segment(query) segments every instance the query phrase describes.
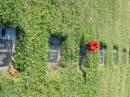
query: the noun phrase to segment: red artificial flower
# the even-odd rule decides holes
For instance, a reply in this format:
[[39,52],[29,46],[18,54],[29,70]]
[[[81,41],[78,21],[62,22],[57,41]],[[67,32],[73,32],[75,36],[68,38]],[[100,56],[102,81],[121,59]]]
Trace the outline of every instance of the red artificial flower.
[[91,52],[92,51],[94,51],[98,48],[100,48],[100,46],[99,42],[98,42],[95,40],[91,40],[87,41],[87,50]]

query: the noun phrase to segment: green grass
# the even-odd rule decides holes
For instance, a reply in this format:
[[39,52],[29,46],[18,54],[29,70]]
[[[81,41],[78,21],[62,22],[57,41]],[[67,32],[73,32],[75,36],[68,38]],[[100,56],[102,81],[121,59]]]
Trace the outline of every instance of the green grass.
[[[130,45],[128,39],[130,35],[130,9],[129,11],[130,0],[66,0],[23,0],[6,0],[0,0],[0,20],[5,24],[10,23],[19,26],[17,38],[16,43],[16,51],[14,55],[15,58],[14,65],[22,71],[22,72],[17,75],[13,77],[9,77],[5,72],[1,71],[0,74],[0,97],[130,97],[130,68],[128,62],[128,53],[127,51],[127,64],[121,64],[121,58],[122,54],[121,50],[125,47],[128,52]],[[84,75],[79,69],[78,59],[79,51],[79,43],[82,37],[84,36],[83,40],[95,39],[106,43],[108,47],[106,53],[106,58],[105,63],[102,67],[98,63],[98,56],[99,50],[93,53],[89,53],[86,58],[85,65],[86,66]],[[51,33],[54,33],[66,36],[66,39],[61,48],[61,59],[59,63],[59,68],[56,70],[49,70],[47,67],[48,38]],[[113,64],[112,59],[112,51],[113,45],[118,45],[119,49],[119,64]]]

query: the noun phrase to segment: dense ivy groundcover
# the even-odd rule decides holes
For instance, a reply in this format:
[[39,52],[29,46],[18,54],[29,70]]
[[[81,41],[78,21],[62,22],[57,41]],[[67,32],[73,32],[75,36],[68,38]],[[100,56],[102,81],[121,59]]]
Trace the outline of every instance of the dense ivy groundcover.
[[[20,72],[16,76],[12,77],[8,76],[5,71],[0,71],[0,97],[130,97],[129,93],[130,89],[129,86],[130,84],[128,74],[129,76],[129,72],[128,58],[127,60],[127,64],[123,65],[122,66],[121,61],[117,64],[112,64],[112,46],[116,44],[119,46],[120,50],[124,47],[129,50],[128,43],[128,38],[130,29],[129,28],[130,25],[129,20],[129,8],[130,0],[67,0],[0,0],[0,22],[6,25],[12,24],[16,26],[17,30],[16,46],[13,63]],[[99,51],[92,52],[87,54],[85,64],[85,72],[81,72],[79,69],[79,47],[80,41],[85,41],[91,39],[98,40],[107,44],[108,48],[106,52],[106,56],[105,65],[101,66],[98,65],[98,55]],[[48,69],[47,57],[48,55],[48,37],[52,34],[56,34],[65,37],[65,40],[61,47],[61,60],[60,58],[58,69],[54,70]],[[119,52],[119,59],[121,59],[121,52]]]

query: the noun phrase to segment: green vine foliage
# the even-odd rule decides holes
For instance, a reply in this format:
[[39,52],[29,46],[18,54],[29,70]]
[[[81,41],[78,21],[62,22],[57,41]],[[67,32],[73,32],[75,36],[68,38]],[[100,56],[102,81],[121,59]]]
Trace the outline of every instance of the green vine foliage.
[[[128,40],[129,30],[130,25],[128,15],[129,17],[128,3],[130,3],[130,0],[80,0],[0,0],[0,22],[6,25],[12,24],[16,26],[17,33],[16,40],[16,46],[15,50],[13,63],[20,73],[13,77],[8,76],[5,71],[0,71],[0,97],[129,97],[129,89],[128,85],[130,80],[126,77],[128,74],[128,65],[122,66],[121,62],[115,66],[112,66],[111,61],[111,52],[113,44],[117,44],[120,48],[125,47],[128,49]],[[79,69],[79,45],[81,40],[85,42],[90,39],[98,40],[104,42],[109,45],[109,52],[107,50],[106,65],[101,67],[98,65],[99,55],[99,49],[91,53],[87,52],[84,64],[85,68],[83,72]],[[64,42],[61,46],[61,58],[58,64],[58,68],[55,70],[50,70],[48,67],[48,39],[51,34],[59,35],[65,38]],[[116,94],[112,89],[116,89]],[[122,52],[119,52],[120,57]]]

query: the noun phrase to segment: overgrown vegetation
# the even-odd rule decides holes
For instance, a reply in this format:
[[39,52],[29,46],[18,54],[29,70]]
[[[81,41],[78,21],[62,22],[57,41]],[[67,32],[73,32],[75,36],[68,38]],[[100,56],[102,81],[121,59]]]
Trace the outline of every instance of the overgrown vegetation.
[[[13,64],[22,72],[13,77],[9,77],[5,72],[1,71],[0,74],[0,97],[130,97],[129,93],[130,91],[129,84],[130,86],[129,77],[129,71],[128,58],[125,65],[121,64],[121,58],[122,54],[121,50],[125,47],[129,51],[128,36],[130,36],[130,32],[129,25],[130,27],[129,18],[130,13],[129,8],[130,0],[79,0],[0,0],[0,21],[5,24],[13,24],[17,26],[17,30],[16,51],[14,55],[15,59]],[[79,43],[83,36],[84,36],[83,40],[95,39],[100,41],[106,43],[108,47],[106,53],[106,58],[105,65],[101,66],[98,65],[98,51],[92,53],[88,53],[85,63],[85,75],[79,69]],[[67,37],[61,47],[61,59],[59,63],[59,68],[56,70],[50,70],[47,68],[48,42],[48,38],[50,34],[57,34]],[[119,49],[119,64],[113,64],[112,59],[112,51],[113,45],[118,45]]]

